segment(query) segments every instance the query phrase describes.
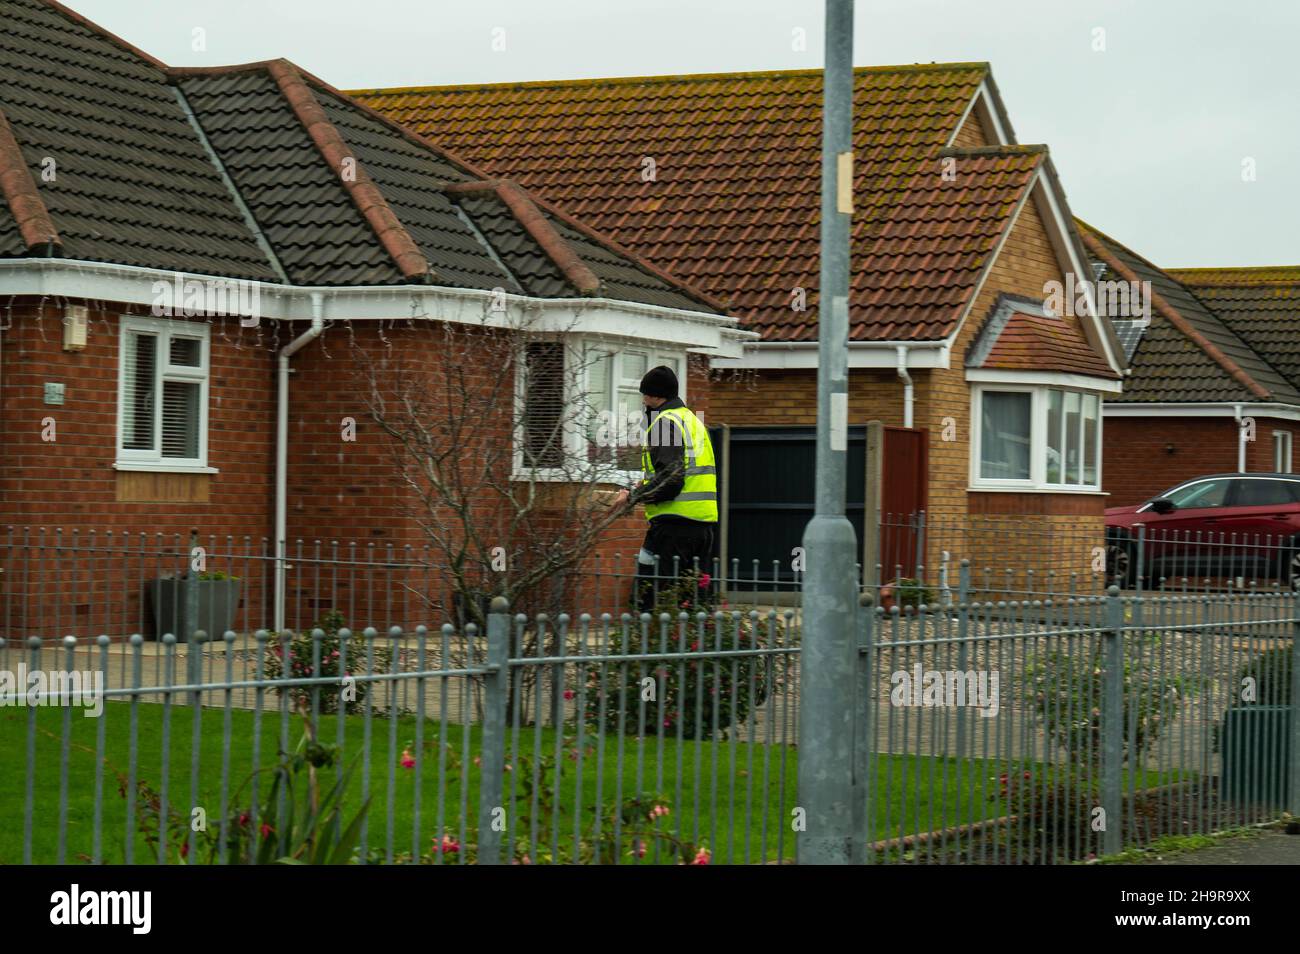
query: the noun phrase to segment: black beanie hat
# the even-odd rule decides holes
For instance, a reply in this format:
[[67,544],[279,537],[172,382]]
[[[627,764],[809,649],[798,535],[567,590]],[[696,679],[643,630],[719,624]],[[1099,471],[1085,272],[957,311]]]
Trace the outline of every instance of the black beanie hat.
[[645,374],[640,383],[640,392],[649,396],[670,399],[678,396],[678,380],[672,369],[666,366],[659,366],[652,369]]

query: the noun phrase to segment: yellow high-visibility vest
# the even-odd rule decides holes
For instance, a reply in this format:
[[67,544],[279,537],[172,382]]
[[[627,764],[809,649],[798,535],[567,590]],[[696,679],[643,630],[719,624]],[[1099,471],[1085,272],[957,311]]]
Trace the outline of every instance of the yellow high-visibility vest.
[[677,426],[673,432],[684,440],[685,469],[683,489],[676,498],[662,503],[645,504],[648,520],[667,513],[703,522],[718,522],[716,464],[711,442],[703,422],[686,407],[665,410],[656,415],[646,432],[646,445],[643,451],[644,484],[652,480],[654,469],[650,449],[656,435],[665,436],[671,429],[658,421],[669,417]]

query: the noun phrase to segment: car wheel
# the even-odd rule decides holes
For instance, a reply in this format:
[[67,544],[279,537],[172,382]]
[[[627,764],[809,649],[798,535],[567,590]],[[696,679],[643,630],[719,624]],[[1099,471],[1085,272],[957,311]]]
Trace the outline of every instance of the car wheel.
[[1293,538],[1280,548],[1277,558],[1277,577],[1282,586],[1288,589],[1295,589],[1300,583],[1300,538]]
[[1114,585],[1126,590],[1134,585],[1136,565],[1132,543],[1116,540],[1107,541],[1105,557],[1107,587]]

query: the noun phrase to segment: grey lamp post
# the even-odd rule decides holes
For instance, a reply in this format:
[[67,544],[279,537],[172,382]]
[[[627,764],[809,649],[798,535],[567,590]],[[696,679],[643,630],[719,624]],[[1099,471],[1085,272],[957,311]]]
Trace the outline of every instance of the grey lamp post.
[[853,859],[853,722],[857,649],[852,625],[856,607],[856,536],[845,512],[847,429],[847,364],[850,234],[852,207],[852,56],[853,0],[826,0],[821,220],[821,261],[818,303],[818,407],[816,465],[816,509],[803,537],[805,564],[803,628],[800,659],[800,709],[798,791],[803,827],[796,837],[799,864],[849,864]]

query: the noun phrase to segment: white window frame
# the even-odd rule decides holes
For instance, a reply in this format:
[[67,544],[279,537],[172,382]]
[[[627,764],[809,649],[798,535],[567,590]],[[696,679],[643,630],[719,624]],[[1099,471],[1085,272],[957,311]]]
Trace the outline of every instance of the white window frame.
[[[192,473],[217,473],[216,469],[208,466],[208,436],[210,381],[210,329],[207,323],[127,316],[120,320],[115,469],[125,471]],[[153,447],[149,450],[124,448],[125,407],[127,398],[127,340],[131,333],[153,334],[157,339],[155,369],[155,404],[153,426]],[[199,383],[198,457],[178,458],[163,457],[161,448],[163,416],[162,400],[163,384],[168,382]],[[198,367],[170,365],[170,342],[173,337],[200,340],[200,361]]]
[[[1102,484],[1103,428],[1104,399],[1100,391],[1056,385],[1001,383],[971,384],[970,490],[1010,490],[1061,493],[1100,493]],[[1096,465],[1095,484],[1048,483],[1047,471],[1049,393],[1052,391],[1079,393],[1081,402],[1089,395],[1095,396],[1098,403],[1096,426]],[[1031,397],[1030,418],[1030,475],[1028,479],[986,478],[980,474],[982,452],[981,448],[983,424],[982,409],[983,396],[986,391],[998,393],[1007,392],[1029,393]],[[1085,419],[1081,405],[1079,439],[1081,443]],[[1080,460],[1081,473],[1086,462]]]
[[[575,407],[586,402],[590,391],[591,364],[588,359],[589,351],[600,351],[613,355],[613,369],[603,401],[596,409],[614,413],[620,384],[626,383],[619,376],[622,355],[626,353],[646,355],[648,369],[671,360],[676,361],[679,369],[679,397],[687,401],[688,353],[684,350],[666,349],[654,342],[612,339],[605,337],[563,337],[558,335],[553,338],[535,336],[517,348],[516,359],[519,372],[515,376],[515,437],[513,451],[513,478],[519,480],[570,481],[581,475],[586,461],[587,445],[585,425],[568,428],[566,450],[575,464],[569,469],[525,467],[521,426],[526,403],[526,344],[546,340],[564,341],[564,377],[568,392],[565,397],[566,412],[571,415]],[[601,473],[602,482],[633,484],[644,476],[641,470],[617,470],[607,467]],[[575,369],[581,369],[581,374],[574,374]]]
[[1273,454],[1274,472],[1288,474],[1293,473],[1293,439],[1291,431],[1273,430]]

